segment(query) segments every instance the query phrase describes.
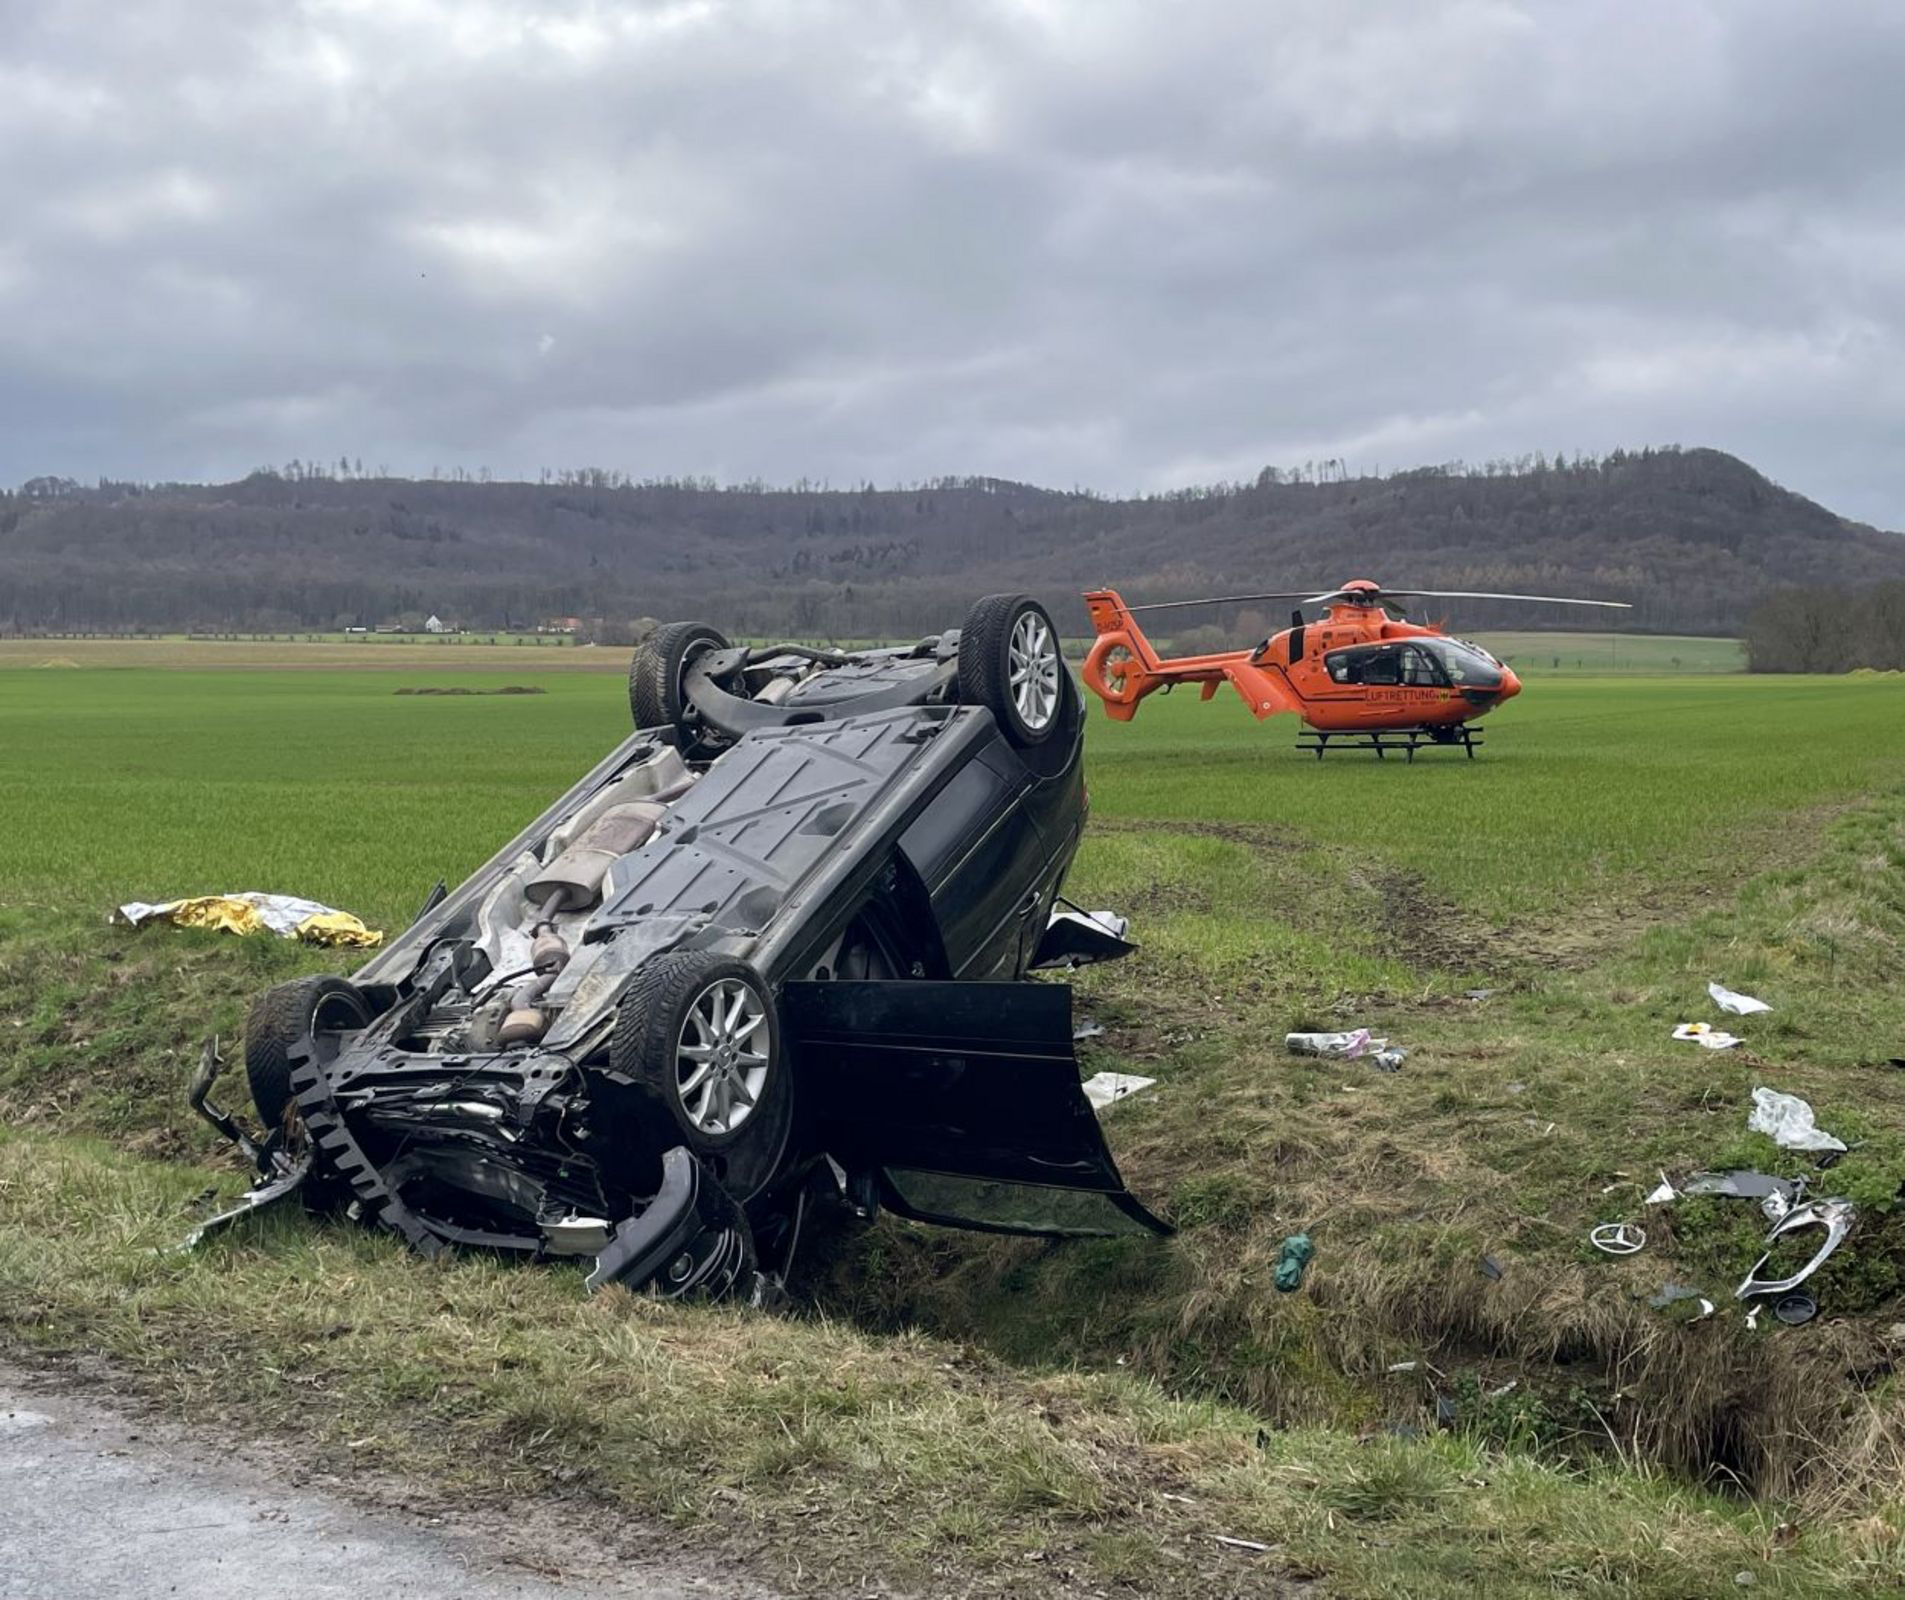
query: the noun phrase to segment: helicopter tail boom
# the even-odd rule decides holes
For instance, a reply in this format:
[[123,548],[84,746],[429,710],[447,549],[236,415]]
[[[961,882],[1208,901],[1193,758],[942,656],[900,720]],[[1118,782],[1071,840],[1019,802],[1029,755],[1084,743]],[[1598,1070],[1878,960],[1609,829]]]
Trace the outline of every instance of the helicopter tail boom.
[[1238,651],[1198,657],[1161,658],[1115,590],[1090,591],[1084,596],[1097,636],[1083,667],[1084,683],[1102,700],[1112,720],[1130,721],[1143,697],[1178,683],[1200,683],[1203,698],[1209,699],[1221,683],[1230,682],[1258,719],[1301,708],[1281,674],[1259,666],[1248,651]]

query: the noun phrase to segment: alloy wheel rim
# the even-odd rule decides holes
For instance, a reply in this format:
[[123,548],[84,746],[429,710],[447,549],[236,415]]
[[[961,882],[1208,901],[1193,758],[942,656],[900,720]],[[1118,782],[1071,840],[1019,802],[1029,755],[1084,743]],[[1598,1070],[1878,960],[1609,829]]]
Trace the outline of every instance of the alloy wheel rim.
[[1027,609],[1017,620],[1010,639],[1008,664],[1010,689],[1015,707],[1026,727],[1036,733],[1049,725],[1058,705],[1060,664],[1053,631],[1039,612]]
[[690,1006],[678,1037],[676,1056],[677,1095],[685,1117],[701,1132],[718,1135],[733,1133],[751,1115],[764,1089],[769,1069],[766,1003],[746,980],[732,978],[717,980],[703,989]]

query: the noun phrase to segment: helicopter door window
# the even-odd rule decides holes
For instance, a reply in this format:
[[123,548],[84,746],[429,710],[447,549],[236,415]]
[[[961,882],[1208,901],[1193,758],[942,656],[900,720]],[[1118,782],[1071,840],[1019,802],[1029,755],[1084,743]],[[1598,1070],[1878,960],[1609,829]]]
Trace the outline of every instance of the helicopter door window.
[[1383,646],[1366,652],[1360,664],[1360,683],[1371,686],[1393,686],[1403,682],[1401,652],[1393,646]]
[[1332,652],[1325,660],[1334,683],[1349,685],[1395,686],[1403,682],[1400,647],[1393,645],[1373,645]]
[[1417,687],[1447,687],[1448,680],[1439,662],[1427,651],[1414,644],[1402,647],[1401,681],[1406,685]]

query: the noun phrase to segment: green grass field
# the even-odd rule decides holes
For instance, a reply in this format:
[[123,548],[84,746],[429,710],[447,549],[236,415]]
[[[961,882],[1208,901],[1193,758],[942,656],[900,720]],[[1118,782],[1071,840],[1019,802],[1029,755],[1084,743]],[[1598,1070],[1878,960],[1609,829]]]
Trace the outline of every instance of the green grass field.
[[[1772,1594],[1892,1593],[1905,1578],[1905,1409],[1893,1387],[1905,1230],[1894,1210],[1905,1158],[1905,1002],[1905,680],[1746,678],[1681,656],[1680,677],[1545,676],[1492,720],[1478,759],[1299,755],[1291,722],[1258,725],[1227,700],[1153,699],[1133,725],[1090,724],[1092,824],[1073,891],[1132,914],[1140,955],[1080,976],[1078,1010],[1105,1023],[1083,1066],[1143,1072],[1160,1087],[1110,1114],[1107,1131],[1131,1182],[1180,1224],[1174,1241],[1050,1246],[879,1224],[815,1251],[798,1319],[582,1299],[565,1273],[414,1261],[381,1241],[287,1217],[192,1261],[154,1258],[220,1160],[178,1099],[200,1036],[234,1029],[249,993],[291,972],[348,964],[318,951],[102,923],[117,900],[251,887],[307,894],[398,926],[439,876],[453,883],[626,729],[614,673],[0,670],[0,1311],[0,1335],[41,1349],[103,1351],[147,1390],[202,1410],[221,1392],[325,1453],[502,1493],[559,1487],[676,1520],[821,1593],[882,1576],[944,1592],[1061,1593],[1071,1584],[1193,1595],[1265,1592],[1294,1575],[1341,1595],[1733,1594],[1738,1571]],[[1754,1083],[1800,1092],[1855,1150],[1821,1181],[1861,1204],[1858,1232],[1815,1282],[1826,1315],[1806,1329],[1748,1328],[1729,1296],[1765,1225],[1750,1208],[1710,1200],[1642,1214],[1658,1168],[1810,1169],[1744,1128]],[[1411,1049],[1401,1073],[1286,1057],[1285,1030],[1365,1024]],[[1712,1019],[1707,978],[1765,995],[1779,1009],[1737,1025],[1747,1050],[1712,1054],[1667,1038],[1678,1020]],[[1722,1314],[1682,1327],[1646,1304],[1669,1278],[1703,1287]],[[1269,1290],[1279,1240],[1303,1229],[1319,1251],[1301,1294]],[[1646,1221],[1649,1249],[1615,1262],[1584,1244],[1589,1226],[1618,1216]],[[540,696],[409,697],[398,688],[449,683],[538,685]],[[1217,1533],[1273,1544],[1266,1558],[1215,1545]],[[1455,1432],[1436,1437],[1437,1399],[1457,1407]]]
[[1476,635],[1477,640],[1529,680],[1560,674],[1598,676],[1734,673],[1745,671],[1744,648],[1739,640],[1698,636],[1647,635],[1612,632],[1578,634],[1528,631],[1494,631]]

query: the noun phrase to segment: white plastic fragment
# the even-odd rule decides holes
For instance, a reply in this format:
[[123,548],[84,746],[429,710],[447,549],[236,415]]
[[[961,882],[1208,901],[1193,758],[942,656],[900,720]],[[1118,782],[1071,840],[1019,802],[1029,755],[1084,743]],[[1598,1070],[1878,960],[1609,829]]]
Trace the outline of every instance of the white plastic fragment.
[[1734,1015],[1748,1015],[1773,1010],[1770,1005],[1754,997],[1733,991],[1716,982],[1709,981],[1708,994],[1722,1010]]
[[1101,1072],[1083,1083],[1082,1087],[1086,1097],[1095,1110],[1102,1110],[1114,1103],[1153,1085],[1157,1080],[1148,1077],[1110,1072]]
[[1356,1059],[1372,1052],[1381,1052],[1389,1046],[1387,1038],[1373,1038],[1367,1028],[1359,1028],[1352,1031],[1340,1032],[1296,1032],[1286,1034],[1285,1047],[1292,1054],[1349,1059]]
[[1748,1130],[1770,1135],[1781,1148],[1808,1151],[1844,1151],[1848,1148],[1842,1141],[1817,1127],[1813,1108],[1802,1098],[1760,1086],[1753,1089],[1754,1108],[1749,1116]]
[[1227,1547],[1258,1553],[1269,1553],[1273,1547],[1262,1542],[1229,1536],[1214,1535],[1215,1542]]
[[1672,1037],[1677,1040],[1696,1042],[1705,1048],[1718,1050],[1735,1047],[1743,1041],[1730,1033],[1714,1029],[1708,1024],[1703,1022],[1680,1023],[1673,1031]]
[[1678,1192],[1662,1170],[1660,1174],[1660,1184],[1644,1198],[1647,1205],[1669,1203],[1678,1198]]

